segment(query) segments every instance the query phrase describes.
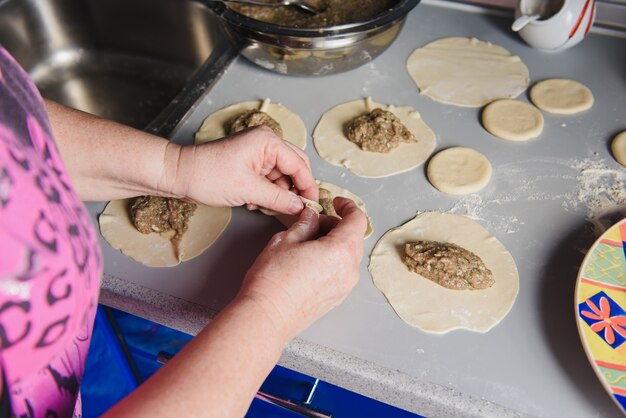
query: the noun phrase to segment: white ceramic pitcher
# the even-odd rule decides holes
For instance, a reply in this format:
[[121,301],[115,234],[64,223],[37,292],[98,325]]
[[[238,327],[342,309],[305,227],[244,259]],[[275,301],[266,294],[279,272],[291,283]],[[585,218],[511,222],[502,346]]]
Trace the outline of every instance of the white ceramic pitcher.
[[545,50],[558,50],[568,48],[577,44],[587,35],[595,19],[596,7],[595,0],[520,0],[515,15],[515,20],[512,27],[513,31],[519,31],[520,36],[531,46]]

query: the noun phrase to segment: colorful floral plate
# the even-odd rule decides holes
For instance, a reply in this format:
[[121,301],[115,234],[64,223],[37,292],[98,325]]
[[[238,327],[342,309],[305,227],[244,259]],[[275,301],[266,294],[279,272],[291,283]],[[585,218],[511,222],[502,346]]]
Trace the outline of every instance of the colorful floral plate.
[[579,272],[576,290],[576,315],[579,334],[588,358],[593,368],[604,387],[611,395],[622,411],[626,415],[626,219],[623,219],[604,233],[593,245],[584,260]]

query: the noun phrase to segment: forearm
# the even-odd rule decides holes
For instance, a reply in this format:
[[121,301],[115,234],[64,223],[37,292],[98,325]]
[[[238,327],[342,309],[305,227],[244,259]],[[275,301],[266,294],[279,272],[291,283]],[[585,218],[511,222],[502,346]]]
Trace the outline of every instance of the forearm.
[[111,200],[147,194],[167,194],[164,186],[176,172],[176,156],[180,147],[162,138],[110,121],[51,102],[45,101],[54,135],[66,168],[74,186],[82,200]]
[[107,416],[124,417],[146,416],[157,417],[185,416],[190,417],[244,417],[254,395],[267,375],[276,363],[288,337],[257,302],[247,298],[239,298],[228,306],[193,340],[163,368],[131,394],[108,412]]

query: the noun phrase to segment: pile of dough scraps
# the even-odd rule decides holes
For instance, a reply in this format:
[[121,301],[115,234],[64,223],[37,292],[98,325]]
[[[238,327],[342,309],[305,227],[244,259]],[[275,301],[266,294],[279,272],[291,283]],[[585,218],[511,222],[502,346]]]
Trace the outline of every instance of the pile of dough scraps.
[[357,144],[362,150],[383,153],[388,153],[399,145],[400,142],[410,143],[416,141],[415,137],[392,112],[376,108],[368,114],[357,117],[351,121],[347,128],[347,136],[350,141]]
[[477,290],[490,288],[495,282],[492,273],[478,256],[471,252],[454,244],[431,241],[417,241],[405,243],[405,254],[403,261],[409,270],[422,276],[446,288],[456,290]]

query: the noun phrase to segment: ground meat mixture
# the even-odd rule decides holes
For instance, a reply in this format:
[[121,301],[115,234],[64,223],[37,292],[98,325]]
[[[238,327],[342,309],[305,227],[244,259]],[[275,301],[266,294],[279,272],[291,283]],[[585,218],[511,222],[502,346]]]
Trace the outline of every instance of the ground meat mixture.
[[319,188],[319,202],[321,206],[325,209],[323,210],[322,214],[330,216],[339,217],[334,208],[333,202],[334,198],[333,194],[328,190],[323,188]]
[[274,7],[254,6],[230,3],[229,7],[239,13],[257,20],[283,26],[307,28],[318,28],[334,26],[349,23],[353,23],[366,20],[381,13],[396,4],[398,0],[310,0],[311,4],[322,9],[321,13],[313,14],[293,6]]
[[187,231],[190,217],[192,216],[197,206],[196,204],[172,198],[168,198],[153,196],[141,196],[131,201],[129,209],[131,221],[137,230],[143,234],[156,233],[166,233],[172,231],[175,233],[171,239],[174,244],[178,244],[184,233]]
[[393,113],[377,108],[367,115],[360,116],[351,121],[347,128],[347,136],[350,141],[355,143],[362,149],[366,151],[385,153],[389,152],[398,146],[400,142],[404,142],[408,143],[416,141],[414,136],[401,122]]
[[435,282],[444,287],[456,290],[476,290],[490,288],[495,282],[492,272],[488,269],[477,255],[457,245],[432,241],[418,241],[405,244],[405,254],[403,262],[409,270]]
[[279,123],[266,113],[258,110],[253,109],[242,114],[233,120],[230,127],[230,134],[236,133],[251,127],[263,125],[268,126],[274,133],[280,137],[283,137],[282,128]]

